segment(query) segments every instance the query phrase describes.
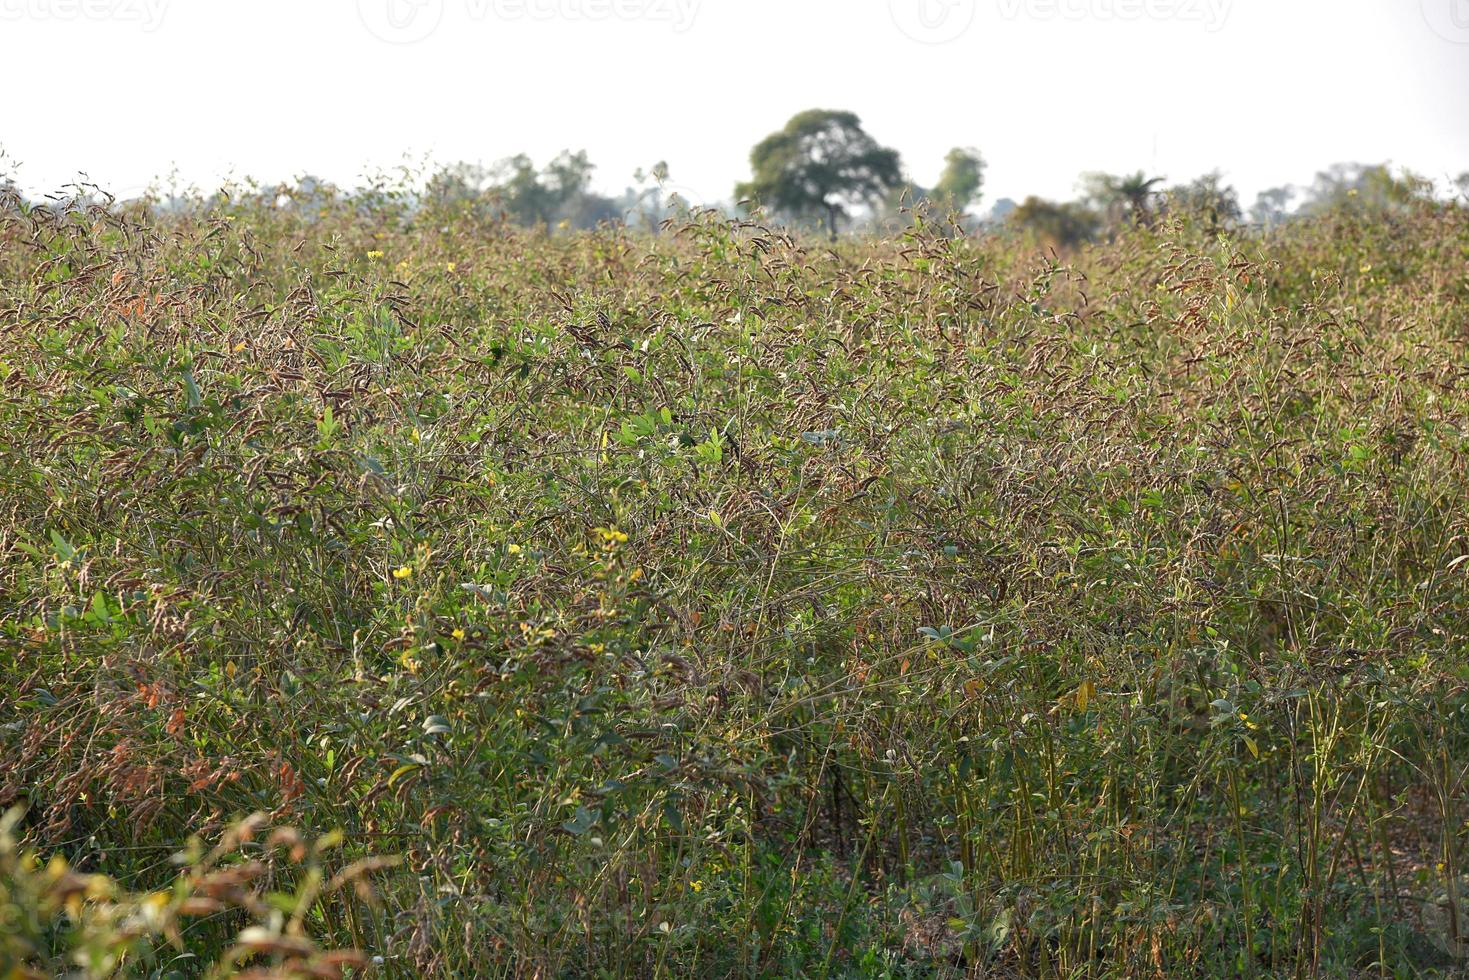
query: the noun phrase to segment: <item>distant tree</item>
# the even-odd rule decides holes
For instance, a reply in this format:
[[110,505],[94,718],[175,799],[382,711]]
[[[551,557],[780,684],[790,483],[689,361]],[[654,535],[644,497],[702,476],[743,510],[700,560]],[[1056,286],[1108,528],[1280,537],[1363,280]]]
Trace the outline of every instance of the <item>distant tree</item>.
[[945,167],[937,183],[929,196],[936,205],[949,211],[962,213],[981,199],[986,164],[979,152],[972,148],[953,148],[946,157]]
[[633,174],[638,186],[626,189],[621,204],[625,217],[629,224],[644,224],[649,232],[657,235],[663,221],[679,212],[693,207],[697,202],[687,200],[675,190],[670,189],[671,173],[666,161],[659,161],[646,170],[640,168]]
[[808,110],[793,117],[784,128],[759,142],[751,152],[753,179],[736,187],[737,198],[752,199],[781,213],[798,217],[823,216],[830,236],[835,240],[839,221],[848,218],[853,207],[880,205],[884,197],[903,182],[899,153],[877,143],[863,128],[859,116],[848,111]]
[[1019,206],[1013,199],[1006,197],[996,201],[990,210],[987,220],[992,223],[1004,222]]
[[491,169],[486,193],[494,202],[497,211],[517,223],[528,225],[546,225],[551,221],[552,211],[550,197],[541,183],[539,174],[531,158],[523,153],[498,161]]
[[[297,210],[303,214],[315,216],[332,207],[347,196],[343,190],[328,180],[309,174],[297,177],[294,184],[283,184],[278,186],[276,200]],[[150,195],[160,200],[164,210],[180,207],[187,194],[180,194],[176,186],[171,186],[167,192],[150,190]]]
[[1153,202],[1157,186],[1165,179],[1161,177],[1148,178],[1143,171],[1128,175],[1115,175],[1097,172],[1083,174],[1080,182],[1085,199],[1115,223],[1127,219],[1143,224],[1150,222],[1153,214]]
[[1266,228],[1275,226],[1286,218],[1290,204],[1297,192],[1293,187],[1283,186],[1265,190],[1260,192],[1250,210],[1251,222]]
[[952,217],[962,226],[975,223],[966,219],[966,211],[981,199],[985,163],[978,151],[972,148],[954,148],[945,156],[945,166],[936,185],[929,190],[911,180],[889,190],[882,201],[873,208],[872,227],[884,231],[895,231],[911,224],[912,218],[905,216],[914,211],[941,220]]
[[1243,212],[1235,188],[1224,183],[1222,174],[1217,170],[1201,176],[1188,183],[1170,188],[1164,192],[1165,205],[1168,209],[1202,217],[1214,231],[1242,220]]
[[559,221],[570,227],[581,229],[591,229],[603,224],[622,222],[625,213],[617,201],[604,195],[584,191],[574,197],[561,209]]
[[585,150],[574,153],[564,151],[544,168],[541,182],[552,199],[562,206],[570,203],[577,197],[587,193],[595,167],[589,160]]
[[548,228],[561,222],[588,228],[600,221],[617,219],[619,215],[613,202],[590,191],[591,174],[595,168],[584,151],[565,151],[538,171],[531,158],[523,154],[503,159],[488,169],[476,164],[456,164],[443,169],[429,180],[426,197],[437,204],[472,208],[490,215],[502,216],[518,224]]
[[1453,183],[1459,195],[1469,202],[1469,170],[1454,179]]
[[1117,189],[1132,214],[1141,218],[1149,215],[1155,187],[1165,179],[1161,177],[1148,178],[1140,171],[1136,174],[1124,178]]
[[1431,182],[1407,171],[1395,175],[1387,164],[1367,165],[1356,163],[1339,163],[1317,174],[1302,209],[1309,213],[1320,213],[1333,210],[1361,212],[1381,212],[1402,210],[1432,198],[1433,187]]
[[628,209],[629,215],[635,211],[645,220],[650,231],[656,232],[665,210],[665,203],[663,199],[663,189],[670,176],[669,165],[664,161],[659,161],[646,171],[640,168],[634,172],[634,179],[640,185],[640,189],[628,189],[629,205]]
[[1057,247],[1072,247],[1095,237],[1101,228],[1102,216],[1083,202],[1057,203],[1031,196],[1012,211],[1007,220],[1010,225],[1028,230],[1044,243]]
[[492,182],[492,175],[481,165],[461,162],[444,167],[430,177],[425,188],[425,199],[439,205],[475,208],[482,204],[485,190]]

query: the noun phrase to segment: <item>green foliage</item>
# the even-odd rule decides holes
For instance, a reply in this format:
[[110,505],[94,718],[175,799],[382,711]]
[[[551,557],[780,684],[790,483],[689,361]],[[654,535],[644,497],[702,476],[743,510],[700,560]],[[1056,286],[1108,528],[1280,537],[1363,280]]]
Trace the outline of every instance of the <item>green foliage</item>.
[[1165,193],[1166,207],[1169,211],[1203,221],[1208,230],[1215,232],[1234,226],[1242,219],[1243,213],[1236,190],[1231,186],[1225,184],[1220,171],[1213,171],[1185,184],[1170,188]]
[[1056,203],[1032,196],[1028,198],[1007,215],[1006,220],[1011,227],[1023,230],[1041,243],[1053,247],[1070,248],[1092,239],[1101,231],[1102,216],[1086,205],[1078,202]]
[[[1420,976],[1462,963],[1469,651],[1469,403],[1462,381],[1463,343],[1469,211],[1415,198],[1389,214],[1336,208],[1249,238],[1166,213],[1056,259],[1025,234],[954,238],[919,224],[893,240],[810,244],[783,232],[699,213],[658,237],[615,228],[549,237],[441,197],[415,201],[391,186],[299,202],[239,192],[169,212],[60,201],[0,217],[0,805],[26,801],[25,846],[113,883],[76,914],[106,916],[180,887],[174,852],[213,853],[239,815],[261,812],[341,846],[260,876],[259,901],[187,925],[181,954],[157,931],[118,951],[118,975],[199,975],[258,925],[298,949],[360,948],[389,976]],[[30,917],[29,968],[55,972],[76,945],[37,864],[9,859],[6,906]],[[377,855],[401,855],[371,903],[352,888],[302,893]],[[1018,221],[1050,214],[1071,244],[1092,231],[1095,214],[1027,202]]]
[[751,151],[752,180],[737,187],[735,196],[752,200],[779,213],[797,217],[817,215],[826,220],[829,235],[835,239],[839,219],[846,218],[853,206],[878,204],[903,181],[899,153],[878,144],[863,128],[859,116],[848,111],[808,110],[793,117],[783,129],[765,138]]
[[1432,199],[1433,191],[1432,183],[1411,173],[1394,174],[1388,165],[1337,164],[1317,174],[1305,206],[1307,213],[1322,213],[1345,210],[1384,214],[1391,213],[1411,213],[1418,206]]
[[1081,180],[1084,200],[1105,215],[1115,224],[1125,220],[1134,223],[1148,223],[1153,215],[1156,189],[1165,179],[1160,177],[1149,178],[1143,171],[1128,175],[1115,175],[1097,172],[1083,174]]
[[982,196],[983,178],[985,163],[978,151],[971,148],[955,148],[945,157],[945,168],[931,194],[935,203],[947,210],[961,213],[979,202]]
[[584,151],[564,151],[539,171],[529,157],[522,154],[501,161],[490,169],[468,164],[460,164],[443,169],[430,179],[426,196],[437,205],[471,210],[506,219],[526,227],[545,228],[562,222],[580,228],[592,228],[600,221],[617,219],[621,216],[612,202],[590,192],[591,177],[595,168]]
[[1259,193],[1250,213],[1251,220],[1257,225],[1267,229],[1281,223],[1286,217],[1291,200],[1296,196],[1295,190],[1288,186],[1267,189]]
[[[306,922],[325,914],[371,912],[368,876],[397,862],[366,860],[333,871],[330,856],[341,840],[334,835],[310,842],[291,828],[277,828],[258,841],[269,821],[257,814],[228,829],[212,849],[194,838],[170,862],[178,867],[171,885],[149,893],[132,893],[104,874],[79,872],[58,854],[47,861],[19,847],[14,832],[23,814],[17,809],[0,819],[0,975],[16,979],[64,976],[88,980],[118,976],[242,978],[289,980],[341,977],[347,970],[367,967],[369,958],[357,950],[323,950],[309,938]],[[219,952],[212,965],[198,953],[211,947]]]

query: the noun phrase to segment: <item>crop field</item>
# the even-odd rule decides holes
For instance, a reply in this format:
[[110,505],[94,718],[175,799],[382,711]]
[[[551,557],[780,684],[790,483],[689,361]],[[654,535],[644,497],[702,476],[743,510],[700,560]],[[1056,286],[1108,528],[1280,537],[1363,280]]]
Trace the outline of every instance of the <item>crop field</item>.
[[1265,230],[1227,232],[1181,211],[1058,254],[1017,229],[969,236],[934,220],[838,243],[694,212],[657,229],[533,230],[384,193],[291,209],[246,194],[169,210],[78,201],[0,205],[0,813],[0,976],[503,977],[1405,977],[1453,975],[1469,958],[1469,208],[1423,199],[1385,211],[1343,206]]

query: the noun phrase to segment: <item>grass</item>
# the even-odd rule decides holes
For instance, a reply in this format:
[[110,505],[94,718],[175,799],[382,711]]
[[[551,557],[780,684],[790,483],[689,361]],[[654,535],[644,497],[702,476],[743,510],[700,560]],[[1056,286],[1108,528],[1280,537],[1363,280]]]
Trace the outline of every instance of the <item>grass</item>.
[[[307,215],[242,196],[169,214],[77,203],[0,214],[0,806],[25,805],[10,837],[110,883],[67,912],[12,843],[0,870],[0,906],[39,925],[0,965],[61,963],[86,917],[161,893],[173,928],[135,927],[91,975],[353,969],[304,949],[358,948],[392,977],[1435,976],[1462,964],[1469,609],[1468,209],[1424,202],[1384,214],[1337,210],[1259,235],[1218,236],[1180,216],[1057,259],[1008,234],[966,240],[922,224],[893,240],[822,245],[697,214],[659,236],[616,230],[549,236],[383,196],[327,202]],[[268,865],[236,823],[248,815],[341,845]],[[235,901],[201,915],[189,889],[234,861],[255,869]],[[318,887],[369,856],[375,888]]]

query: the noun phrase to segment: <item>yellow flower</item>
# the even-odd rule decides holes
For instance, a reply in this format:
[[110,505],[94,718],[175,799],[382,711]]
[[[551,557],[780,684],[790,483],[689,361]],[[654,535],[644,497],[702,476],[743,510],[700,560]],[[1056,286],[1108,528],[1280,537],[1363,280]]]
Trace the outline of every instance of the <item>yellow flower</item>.
[[409,566],[403,566],[394,570],[392,574],[395,579],[402,580],[410,578],[413,574],[413,569]]
[[367,252],[367,258],[373,260],[383,257],[385,253],[380,250],[372,250]]
[[690,888],[693,892],[698,893],[702,891],[704,887],[702,881],[695,880],[690,882]]
[[448,262],[445,267],[447,272],[452,273],[456,272],[457,268],[456,263]]
[[455,628],[451,634],[454,639],[461,641],[465,639],[466,633],[462,628]]
[[507,549],[509,554],[514,555],[520,555],[523,551],[523,547],[518,544],[510,544]]

